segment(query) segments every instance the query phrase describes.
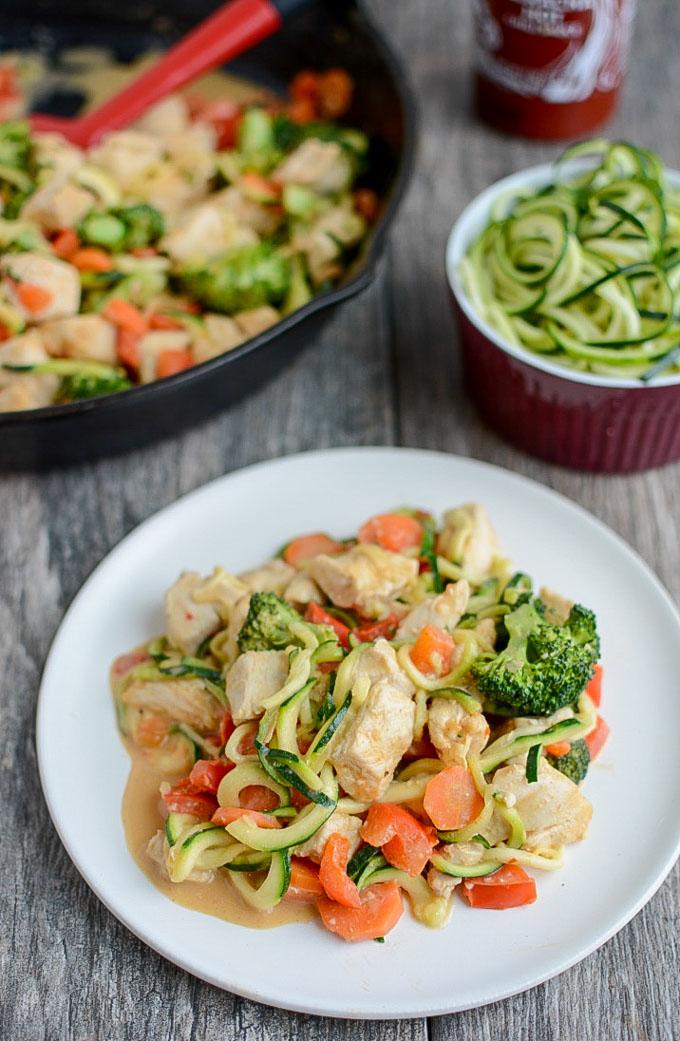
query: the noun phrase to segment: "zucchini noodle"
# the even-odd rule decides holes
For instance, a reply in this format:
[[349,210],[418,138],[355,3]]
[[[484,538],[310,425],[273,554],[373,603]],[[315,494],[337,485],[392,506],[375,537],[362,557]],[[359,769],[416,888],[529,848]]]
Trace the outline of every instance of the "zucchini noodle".
[[240,745],[247,735],[253,735],[254,725],[252,722],[245,722],[236,727],[225,744],[224,755],[235,764],[253,762],[257,760],[257,755],[254,753],[243,754],[240,750]]
[[[626,144],[599,141],[569,149],[555,167],[554,181],[536,194],[504,195],[494,205],[492,221],[470,248],[459,269],[464,290],[477,313],[508,342],[545,355],[563,365],[609,375],[650,378],[658,373],[661,359],[669,360],[663,371],[680,371],[676,348],[680,340],[677,262],[680,257],[680,191],[668,185],[660,159],[651,153]],[[587,156],[590,166],[564,178],[561,162]]]
[[288,648],[289,660],[289,671],[287,679],[283,686],[274,694],[262,702],[263,706],[266,710],[280,706],[309,681],[311,669],[311,659],[313,650],[309,648],[302,649],[296,647]]

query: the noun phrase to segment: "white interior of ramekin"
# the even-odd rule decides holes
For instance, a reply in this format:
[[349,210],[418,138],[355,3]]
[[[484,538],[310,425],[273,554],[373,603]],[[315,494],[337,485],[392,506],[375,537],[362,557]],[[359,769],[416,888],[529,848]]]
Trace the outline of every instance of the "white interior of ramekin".
[[[466,294],[459,275],[460,263],[471,244],[489,223],[493,206],[498,197],[519,189],[540,188],[551,182],[555,176],[554,164],[543,164],[523,170],[497,181],[475,198],[464,210],[454,225],[447,242],[446,253],[446,270],[449,283],[456,300],[467,317],[487,338],[506,353],[535,368],[569,381],[604,387],[647,389],[680,384],[680,374],[659,377],[649,384],[633,378],[611,377],[567,368],[529,350],[509,343],[481,318]],[[568,179],[570,173],[576,174],[588,165],[582,161],[564,165],[560,177]],[[668,181],[680,186],[680,172],[667,171]]]

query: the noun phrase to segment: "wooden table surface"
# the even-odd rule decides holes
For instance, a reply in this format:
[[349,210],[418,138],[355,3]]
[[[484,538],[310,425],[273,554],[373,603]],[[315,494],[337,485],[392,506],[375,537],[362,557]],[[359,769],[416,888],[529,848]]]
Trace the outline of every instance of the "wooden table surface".
[[[135,525],[184,493],[225,472],[273,456],[327,446],[387,443],[444,450],[493,462],[533,477],[578,501],[624,537],[651,565],[676,599],[680,596],[680,466],[631,477],[595,477],[541,464],[503,444],[479,422],[463,394],[442,268],[445,235],[459,209],[492,180],[556,154],[558,148],[509,140],[479,126],[469,114],[470,5],[459,0],[373,0],[370,5],[408,61],[421,103],[422,138],[415,180],[398,219],[380,275],[372,289],[340,311],[321,341],[274,383],[226,415],[177,440],[118,459],[40,477],[25,475],[0,478],[0,653],[5,681],[1,707],[0,804],[3,809],[0,848],[0,1038],[10,1041],[177,1041],[283,1039],[489,1039],[669,1041],[679,1037],[680,983],[680,872],[677,867],[645,909],[605,947],[565,974],[521,996],[482,1009],[426,1021],[358,1023],[316,1019],[278,1011],[221,992],[176,969],[137,940],[95,898],[68,859],[48,817],[38,781],[34,741],[34,711],[42,665],[63,612],[93,567]],[[644,0],[637,22],[632,64],[623,105],[609,133],[661,150],[668,164],[680,169],[680,137],[677,118],[680,93],[680,4],[675,0]],[[622,819],[622,828],[632,833],[635,822]]]

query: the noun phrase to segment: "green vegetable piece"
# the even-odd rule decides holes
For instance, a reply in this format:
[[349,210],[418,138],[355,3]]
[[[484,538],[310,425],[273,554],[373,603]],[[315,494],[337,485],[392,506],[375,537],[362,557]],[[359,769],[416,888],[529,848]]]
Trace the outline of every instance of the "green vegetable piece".
[[111,252],[119,251],[124,247],[126,234],[126,226],[121,220],[109,213],[101,213],[94,211],[86,215],[79,225],[77,230],[80,240],[87,244],[101,247]]
[[237,248],[213,258],[200,265],[187,266],[179,275],[180,282],[187,292],[209,309],[229,314],[256,308],[265,304],[280,305],[289,290],[291,275],[290,261],[266,242]]
[[147,203],[141,203],[132,206],[117,208],[111,212],[125,225],[126,232],[125,239],[125,249],[129,250],[147,247],[154,244],[165,232],[165,221],[163,215],[159,210]]
[[569,752],[562,756],[555,756],[546,752],[546,758],[550,765],[565,775],[577,785],[582,783],[586,776],[589,768],[591,757],[587,743],[582,738],[573,742]]
[[250,602],[248,614],[239,634],[238,643],[240,651],[255,650],[284,649],[292,645],[300,645],[300,638],[291,629],[292,625],[308,629],[317,636],[320,642],[337,641],[337,636],[330,626],[312,624],[304,621],[299,613],[282,598],[271,592],[253,593]]
[[539,759],[541,754],[541,744],[535,744],[528,751],[526,763],[526,782],[533,783],[537,782],[538,778]]
[[248,154],[261,153],[271,151],[275,148],[274,130],[272,117],[261,108],[254,107],[247,110],[242,119],[238,131],[238,147],[241,152]]
[[290,183],[284,186],[282,194],[282,203],[285,211],[291,216],[306,220],[312,215],[319,201],[319,196],[310,189],[304,186]]

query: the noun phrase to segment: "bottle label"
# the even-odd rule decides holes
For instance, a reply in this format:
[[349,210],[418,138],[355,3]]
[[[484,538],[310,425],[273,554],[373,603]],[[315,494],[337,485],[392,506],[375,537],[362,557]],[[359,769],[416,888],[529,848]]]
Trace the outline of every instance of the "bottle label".
[[587,100],[597,91],[608,92],[618,88],[624,74],[636,0],[475,0],[478,68],[485,78],[520,96],[538,98],[550,104],[565,104]]

